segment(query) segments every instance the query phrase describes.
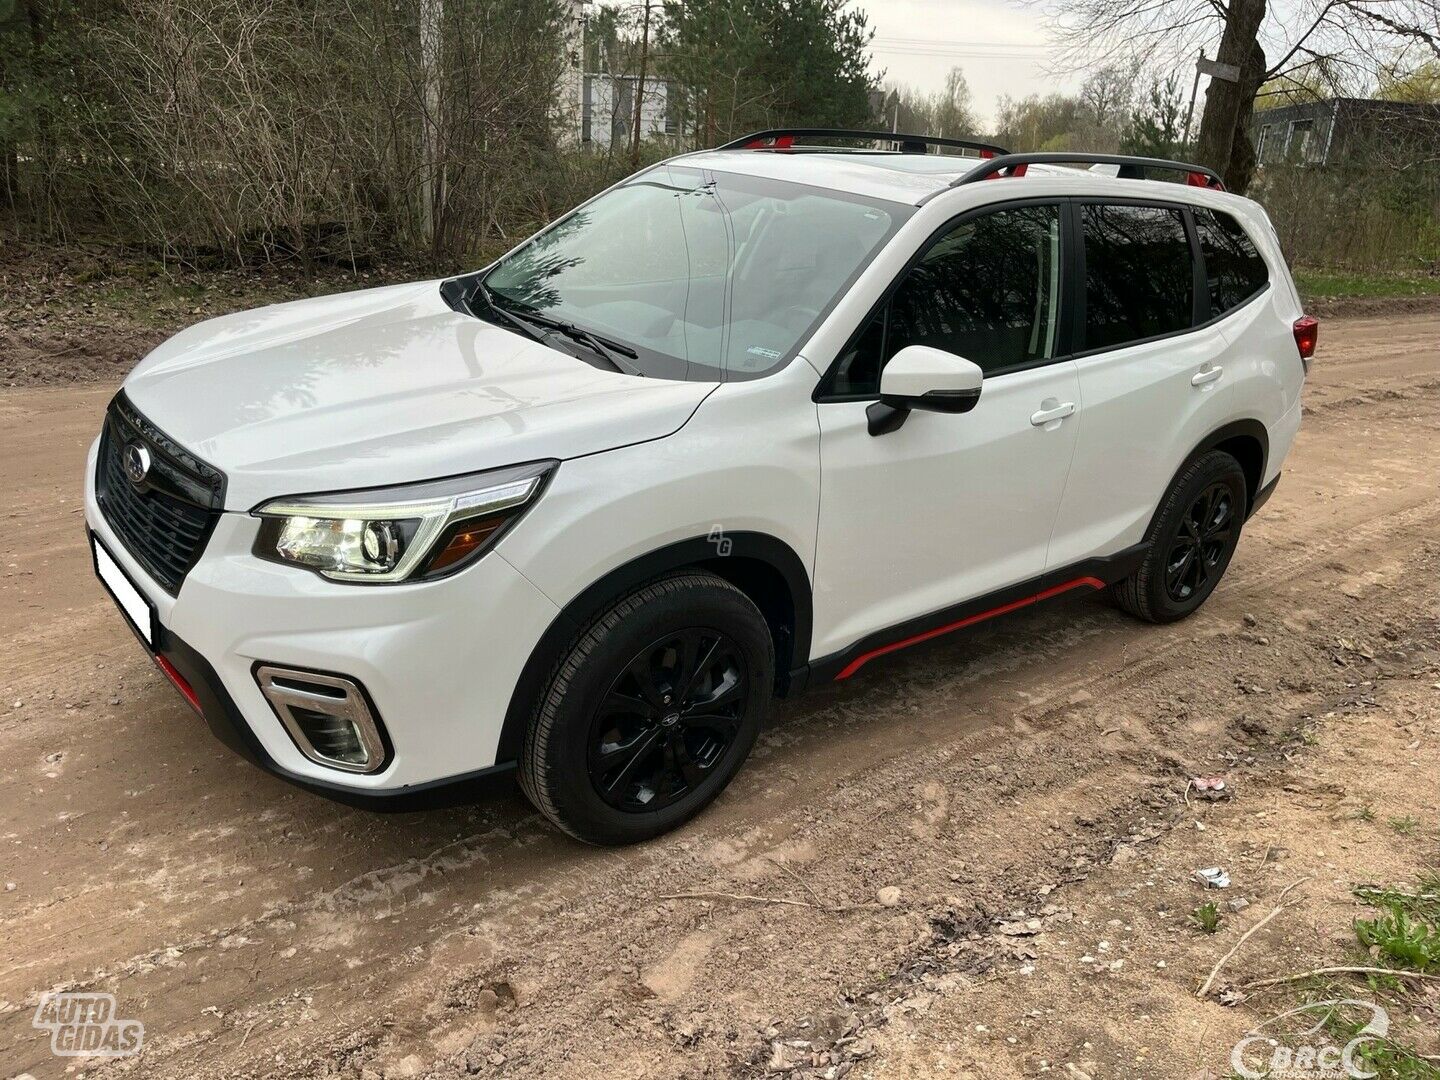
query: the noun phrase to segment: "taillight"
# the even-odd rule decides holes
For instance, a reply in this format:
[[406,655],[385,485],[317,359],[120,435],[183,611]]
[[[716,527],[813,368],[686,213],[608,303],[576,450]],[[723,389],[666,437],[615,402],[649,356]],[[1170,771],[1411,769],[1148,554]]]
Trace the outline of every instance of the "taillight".
[[1299,354],[1302,359],[1307,361],[1313,357],[1317,346],[1319,323],[1315,317],[1306,315],[1299,318],[1293,323],[1293,332]]

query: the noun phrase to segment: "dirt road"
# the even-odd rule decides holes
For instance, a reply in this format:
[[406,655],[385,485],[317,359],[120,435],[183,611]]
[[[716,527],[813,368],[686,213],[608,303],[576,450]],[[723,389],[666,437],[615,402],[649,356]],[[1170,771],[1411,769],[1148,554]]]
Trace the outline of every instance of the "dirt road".
[[[1254,1024],[1294,1003],[1281,988],[1233,994],[1246,981],[1354,960],[1352,883],[1411,881],[1440,855],[1440,313],[1327,323],[1300,440],[1276,497],[1250,525],[1225,584],[1198,617],[1170,628],[1143,627],[1098,601],[1018,615],[980,632],[908,651],[784,707],[733,787],[697,823],[662,841],[619,852],[584,848],[555,835],[508,785],[475,808],[387,818],[339,807],[271,779],[220,748],[143,656],[91,576],[78,507],[82,459],[113,386],[0,390],[0,447],[6,504],[0,550],[0,1076],[290,1077],[795,1075],[1150,1078],[1227,1075],[1230,1047]],[[120,1015],[145,1023],[143,1056],[106,1062],[56,1058],[31,1019],[46,989],[113,991]],[[1437,984],[1420,985],[1391,1016],[1421,1052],[1435,1054]],[[1193,993],[1218,959],[1300,879],[1299,900],[1247,942],[1216,980],[1231,1006]],[[1193,931],[1185,916],[1207,897],[1192,871],[1217,864],[1230,870],[1218,934]],[[1201,803],[1188,778],[1222,774],[1236,796]],[[885,886],[901,891],[893,907],[875,902]]]

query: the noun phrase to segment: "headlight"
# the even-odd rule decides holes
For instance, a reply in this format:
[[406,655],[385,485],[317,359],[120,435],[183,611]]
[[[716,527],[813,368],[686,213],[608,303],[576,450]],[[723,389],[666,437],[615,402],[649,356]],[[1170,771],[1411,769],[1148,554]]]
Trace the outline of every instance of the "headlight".
[[252,512],[262,520],[253,551],[259,558],[305,567],[333,580],[369,584],[431,579],[453,573],[481,556],[522,513],[535,498],[558,462],[546,461],[415,485],[272,500]]

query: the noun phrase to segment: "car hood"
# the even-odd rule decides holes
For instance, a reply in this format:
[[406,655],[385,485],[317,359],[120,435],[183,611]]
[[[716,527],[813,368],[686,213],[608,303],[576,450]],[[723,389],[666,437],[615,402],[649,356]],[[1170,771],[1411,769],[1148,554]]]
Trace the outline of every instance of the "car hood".
[[163,432],[227,474],[226,509],[249,510],[267,498],[283,495],[405,483],[547,458],[569,458],[663,437],[679,429],[716,384],[647,379],[604,370],[501,327],[452,311],[441,298],[435,281],[281,304],[214,319],[190,327],[163,343],[135,368],[123,386],[132,404]]

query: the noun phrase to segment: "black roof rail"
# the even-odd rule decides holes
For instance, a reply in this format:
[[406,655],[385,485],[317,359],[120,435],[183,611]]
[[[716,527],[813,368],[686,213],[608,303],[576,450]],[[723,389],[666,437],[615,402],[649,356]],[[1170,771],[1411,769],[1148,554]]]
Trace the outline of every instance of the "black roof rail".
[[1009,153],[1004,147],[972,140],[894,132],[822,128],[777,128],[756,131],[718,147],[719,150],[759,149],[772,150],[804,149],[793,146],[795,138],[825,137],[875,141],[899,142],[902,153],[923,154],[932,146],[975,150],[983,156],[999,157]]
[[993,157],[952,182],[950,186],[955,187],[1000,176],[1023,176],[1027,166],[1034,164],[1106,164],[1119,166],[1118,179],[1145,179],[1145,170],[1150,169],[1185,173],[1187,185],[1223,191],[1225,187],[1222,178],[1213,170],[1205,166],[1164,159],[1108,154],[1073,152],[1012,153]]

